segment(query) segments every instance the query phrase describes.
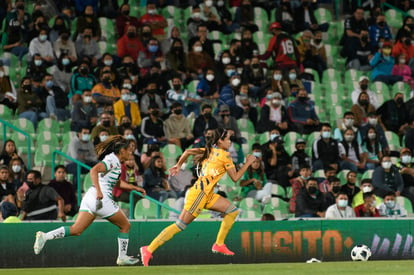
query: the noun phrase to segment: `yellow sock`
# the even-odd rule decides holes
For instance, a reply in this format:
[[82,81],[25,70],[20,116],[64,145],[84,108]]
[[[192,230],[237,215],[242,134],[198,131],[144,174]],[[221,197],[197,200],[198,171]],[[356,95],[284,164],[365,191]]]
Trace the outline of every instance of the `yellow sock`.
[[148,247],[148,251],[152,253],[166,242],[170,240],[173,236],[181,231],[182,231],[176,224],[176,223],[173,224],[165,228],[151,243]]
[[234,223],[236,218],[239,213],[239,210],[236,210],[236,211],[226,214],[222,222],[217,236],[216,243],[218,245],[223,245],[226,238],[231,228]]

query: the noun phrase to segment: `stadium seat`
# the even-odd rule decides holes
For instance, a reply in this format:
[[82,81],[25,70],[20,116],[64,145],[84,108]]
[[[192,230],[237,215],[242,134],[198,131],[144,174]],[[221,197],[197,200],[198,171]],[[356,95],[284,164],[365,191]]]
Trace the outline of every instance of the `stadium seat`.
[[407,210],[408,216],[413,216],[413,210],[411,201],[407,198],[403,196],[397,196],[396,198],[396,202],[398,202],[401,206]]
[[83,188],[82,188],[85,193],[92,185],[93,187],[92,179],[91,181],[90,173],[86,173],[88,174],[84,175],[82,182]]
[[288,131],[283,137],[283,141],[284,139],[285,144],[295,144],[296,140],[302,138],[302,135],[298,133],[293,131]]
[[40,146],[44,144],[50,145],[53,149],[53,150],[57,150],[60,148],[59,145],[59,140],[57,136],[57,134],[47,130],[43,130],[45,131],[39,131],[37,135],[36,136],[36,147]]
[[35,131],[33,123],[29,120],[24,118],[18,118],[13,121],[13,125],[21,130],[22,130],[31,135],[32,138],[36,137],[35,136]]
[[[176,198],[169,198],[162,202],[165,204],[174,209],[175,209]],[[161,212],[161,217],[165,219],[167,219],[170,217],[170,213],[173,211],[170,211],[166,208],[162,207]]]
[[[337,176],[340,180],[341,184],[345,184],[347,181],[346,176],[350,170],[346,169],[342,169],[344,170],[339,171],[337,175]],[[357,185],[359,185],[358,181],[356,184]]]
[[372,175],[374,170],[372,169],[368,170],[367,170],[362,174],[361,179],[361,180],[366,179],[372,179]]
[[134,218],[137,219],[158,219],[158,217],[161,217],[161,211],[159,208],[159,206],[149,200],[145,198],[141,198],[136,204],[134,210]]
[[47,144],[37,145],[36,148],[34,158],[34,162],[35,166],[46,166],[51,167],[52,165],[52,154],[55,149],[54,147]]
[[0,105],[0,118],[5,120],[9,121],[13,119],[13,114],[12,109],[11,109],[5,105],[1,104]]
[[18,132],[13,132],[10,138],[14,141],[18,152],[20,153],[27,154],[30,148],[30,152],[33,153],[35,152],[34,142],[34,138],[31,137],[29,146],[28,148],[27,138],[26,136]]
[[391,131],[385,131],[385,135],[387,140],[389,144],[390,145],[394,145],[400,147],[401,145],[399,136],[395,133]]
[[387,93],[389,96],[389,87],[383,82],[377,81],[370,83],[370,88],[372,91],[376,91],[378,93]]
[[332,21],[332,15],[330,11],[330,10],[323,8],[318,8],[314,10],[314,15],[317,20],[317,21],[319,24],[324,23],[331,23]]
[[43,118],[38,124],[37,132],[48,131],[49,131],[56,134],[60,133],[60,129],[59,122],[55,120],[48,118]]
[[246,118],[242,118],[238,120],[237,119],[237,124],[239,128],[240,131],[246,131],[250,133],[251,134],[253,134],[255,131],[254,125],[253,125],[252,121]]
[[254,198],[246,197],[241,200],[239,204],[239,208],[242,210],[240,216],[241,218],[256,219],[261,218],[262,212],[261,208],[261,204],[255,199]]
[[385,11],[385,16],[387,24],[391,27],[397,29],[401,27],[403,22],[403,14],[393,9],[389,9]]
[[167,167],[172,167],[176,162],[176,158],[180,156],[183,153],[181,148],[174,144],[167,144],[166,146],[162,147],[160,151],[162,152],[166,160],[166,163]]
[[402,92],[404,94],[405,100],[409,100],[407,99],[411,98],[411,88],[409,84],[401,81],[394,83],[390,92],[390,95],[393,96],[398,92]]
[[286,189],[282,186],[278,184],[273,183],[272,185],[271,194],[275,196],[282,197],[280,198],[284,198],[288,197],[286,195]]
[[[325,81],[334,81],[338,83],[341,83],[341,72],[334,68],[327,68],[323,73],[323,81],[325,84]],[[325,46],[327,46],[326,44]],[[327,54],[328,56],[328,53]]]

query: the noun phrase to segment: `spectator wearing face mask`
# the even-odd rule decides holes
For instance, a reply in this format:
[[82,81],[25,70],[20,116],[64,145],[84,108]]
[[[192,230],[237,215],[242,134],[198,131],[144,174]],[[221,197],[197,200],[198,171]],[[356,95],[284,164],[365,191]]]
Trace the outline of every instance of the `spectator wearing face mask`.
[[211,68],[206,68],[204,71],[204,75],[197,85],[197,86],[196,90],[198,95],[207,103],[211,105],[216,104],[216,101],[219,97],[219,86],[216,78],[216,74],[214,70]]
[[55,42],[53,44],[53,48],[55,56],[59,58],[60,57],[64,54],[66,54],[70,60],[70,63],[74,63],[77,61],[77,57],[76,50],[74,42],[70,39],[70,34],[69,30],[65,29],[63,29],[59,31],[59,36]]
[[117,44],[118,53],[117,55],[121,58],[122,58],[127,55],[132,56],[133,60],[137,60],[139,53],[144,50],[144,47],[137,35],[137,27],[134,25],[128,25],[123,35],[118,39]]
[[288,115],[286,108],[283,104],[282,97],[280,93],[276,92],[271,95],[271,99],[261,108],[260,119],[257,128],[257,132],[261,133],[269,131],[276,126],[280,129],[281,133],[284,134],[289,130]]
[[226,129],[231,130],[234,132],[233,138],[231,138],[237,142],[237,143],[241,143],[245,142],[241,135],[239,127],[238,127],[236,118],[232,115],[231,114],[231,110],[229,106],[225,104],[224,104],[219,107],[219,110],[218,115],[215,116],[215,120],[217,121],[218,127]]
[[89,63],[84,61],[82,61],[79,65],[78,70],[74,72],[71,78],[70,86],[70,90],[68,96],[68,98],[72,100],[72,103],[81,100],[81,96],[84,90],[91,90],[97,82],[96,78],[95,77],[92,73],[90,73],[89,67]]
[[172,84],[172,88],[168,90],[166,94],[167,100],[167,106],[170,107],[176,102],[180,103],[182,107],[183,115],[188,116],[192,111],[198,117],[199,113],[201,101],[200,97],[196,93],[196,95],[191,94],[188,90],[184,88],[181,80],[179,76],[174,76],[171,80]]
[[383,38],[387,40],[391,40],[393,38],[392,35],[390,28],[386,22],[386,18],[384,14],[379,14],[376,18],[375,20],[376,22],[368,27],[371,44],[376,47],[379,47],[379,42],[380,38]]
[[412,77],[412,73],[411,68],[407,65],[405,64],[407,63],[406,56],[402,54],[398,56],[397,55],[395,64],[392,69],[392,75],[395,76],[401,76],[403,81],[408,84],[409,84],[412,90],[414,89],[414,80]]
[[327,208],[325,218],[330,219],[355,218],[355,213],[353,209],[348,205],[348,197],[346,193],[339,193],[337,197],[336,196],[335,204],[333,204]]
[[180,147],[184,150],[193,143],[194,139],[188,118],[183,115],[183,108],[180,102],[174,102],[171,107],[171,115],[165,120],[164,125],[165,134],[168,139],[168,142],[175,144]]
[[385,131],[392,131],[397,134],[400,135],[404,133],[406,127],[408,126],[407,121],[407,111],[404,105],[404,96],[402,92],[397,92],[394,96],[394,98],[383,103],[377,111],[377,113],[380,117],[381,120],[385,127]]
[[362,149],[360,145],[357,141],[355,136],[355,132],[351,129],[344,130],[344,137],[343,141],[339,143],[339,153],[342,159],[341,164],[341,170],[346,169],[356,172],[360,172],[363,173],[366,169],[365,164],[366,166],[366,161],[367,155]]
[[381,105],[380,104],[376,95],[375,92],[374,92],[370,90],[368,85],[369,83],[369,78],[366,76],[361,76],[359,79],[358,84],[359,82],[359,89],[354,90],[351,94],[351,96],[353,104],[357,104],[358,103],[358,99],[361,92],[365,92],[368,94],[369,98],[369,102],[376,108],[377,108]]
[[295,147],[296,151],[292,153],[291,159],[292,157],[292,167],[295,171],[295,175],[299,174],[300,167],[304,165],[306,165],[310,167],[312,167],[312,161],[310,156],[305,152],[306,144],[305,140],[303,139],[297,139],[295,143]]
[[410,62],[413,57],[414,59],[414,45],[411,44],[412,40],[410,36],[412,34],[405,36],[401,36],[401,37],[397,39],[392,49],[392,55],[395,59],[396,58],[401,55],[404,54],[406,58],[406,64],[410,66],[412,72],[414,67],[410,64],[413,62]]
[[354,126],[359,128],[360,127],[368,122],[368,114],[371,113],[375,112],[375,107],[370,103],[368,94],[365,92],[361,92],[358,97],[358,99],[357,103],[353,104],[350,111],[354,114],[354,120],[353,124]]
[[289,120],[292,125],[295,131],[301,134],[309,134],[315,131],[319,130],[320,126],[319,123],[319,119],[315,111],[315,107],[314,102],[309,99],[306,89],[300,89],[295,100],[290,103],[288,109],[288,114]]
[[153,2],[149,1],[148,2],[146,8],[146,13],[140,17],[139,21],[140,21],[141,25],[148,25],[151,27],[152,31],[152,36],[156,37],[160,42],[164,37],[165,35],[164,29],[168,26],[166,19],[161,15],[156,13],[158,12],[156,6]]
[[375,194],[372,192],[367,192],[363,194],[363,198],[364,202],[354,208],[356,218],[357,217],[380,217],[379,211],[376,207]]
[[385,41],[382,48],[378,50],[370,60],[370,64],[373,69],[371,75],[372,81],[378,81],[383,82],[388,85],[392,85],[396,82],[403,80],[402,76],[398,75],[393,75],[392,72],[395,62],[396,64],[394,57],[391,56],[391,42]]
[[239,106],[237,106],[235,99],[235,95],[239,92],[241,81],[241,77],[235,72],[231,74],[228,84],[223,87],[220,92],[220,95],[218,101],[219,109],[222,105],[226,105],[230,110],[231,115],[237,119],[241,118],[243,111]]
[[143,143],[150,144],[157,144],[163,146],[167,144],[168,140],[165,135],[164,128],[164,122],[160,118],[161,113],[157,104],[151,103],[148,108],[148,116],[144,117],[141,124],[141,133],[144,139]]
[[189,48],[189,51],[187,55],[188,67],[189,72],[192,74],[193,79],[199,79],[202,77],[203,73],[203,69],[209,68],[213,68],[214,66],[214,61],[206,51],[201,41],[198,40],[193,43],[191,48]]
[[[96,155],[95,148],[92,142],[89,128],[85,125],[81,125],[78,130],[77,136],[70,141],[68,148],[67,155],[74,159],[92,167],[96,164],[98,160]],[[77,165],[75,162],[71,162],[66,165],[67,172],[73,175],[73,187],[77,190],[78,181],[77,180]],[[85,174],[89,172],[89,170],[83,167],[80,168],[81,174]]]
[[92,95],[90,90],[85,89],[82,93],[82,100],[75,102],[74,105],[72,115],[71,127],[72,131],[79,128],[77,128],[79,124],[83,124],[90,123],[88,124],[94,127],[97,121],[97,110],[95,104],[92,103]]
[[387,139],[386,138],[384,128],[378,118],[378,115],[374,112],[370,112],[372,113],[368,113],[367,122],[367,123],[363,125],[359,128],[361,136],[362,137],[366,137],[370,128],[375,128],[376,134],[379,141],[381,145],[383,153],[388,154],[389,154],[390,151]]
[[43,26],[40,30],[38,37],[36,37],[30,42],[29,47],[29,59],[31,60],[35,54],[39,54],[42,60],[48,67],[51,66],[55,59],[54,56],[53,48],[51,42],[47,40],[48,36],[48,29],[44,27]]
[[[375,193],[371,178],[366,178],[362,180],[360,184],[360,191],[353,196],[352,203],[352,207],[354,208],[359,205],[362,204],[363,204],[363,194],[369,192],[373,192]],[[376,205],[378,205],[382,203],[382,201],[381,197],[377,196],[375,198],[376,201]]]
[[[340,179],[335,176],[329,176],[327,179],[328,182],[327,187],[327,192],[323,192],[325,196],[326,203],[327,205],[331,205],[335,204],[337,198],[341,191],[342,186],[341,185]],[[321,182],[319,185],[319,189],[322,193],[321,188]]]
[[118,125],[121,125],[121,118],[126,115],[126,116],[130,118],[131,122],[131,127],[136,128],[134,127],[138,127],[141,123],[141,119],[140,110],[138,104],[130,101],[131,96],[129,95],[131,94],[129,89],[123,88],[121,90],[121,98],[117,101],[114,104],[114,116],[118,123]]
[[304,217],[309,218],[316,217],[321,218],[325,217],[325,212],[327,208],[323,194],[318,190],[318,184],[316,178],[310,177],[312,178],[307,179],[305,187],[300,190],[296,199],[296,204],[295,217]]
[[290,184],[292,189],[292,194],[289,200],[289,210],[291,213],[295,213],[296,209],[296,200],[298,195],[302,188],[304,188],[307,180],[311,177],[312,173],[312,171],[308,165],[304,164],[299,167],[299,175],[296,177],[290,180]]
[[381,203],[378,207],[379,213],[381,217],[407,217],[407,210],[396,201],[396,197],[394,192],[387,192],[389,193],[385,194],[383,203]]
[[139,51],[138,56],[137,62],[139,67],[140,67],[140,73],[143,75],[147,74],[154,65],[161,66],[165,66],[160,64],[165,64],[165,59],[163,54],[159,45],[159,41],[155,38],[154,37],[149,39],[148,44],[144,47],[142,51]]
[[133,16],[130,15],[130,5],[127,3],[123,3],[120,7],[120,12],[118,16],[116,17],[115,22],[117,34],[118,37],[122,37],[124,34],[125,30],[125,26],[130,25],[134,26],[138,29],[141,25],[137,17]]
[[255,100],[253,98],[249,97],[249,85],[247,84],[243,84],[240,86],[240,90],[239,95],[235,95],[236,105],[239,107],[243,110],[241,118],[247,119],[251,121],[255,127],[257,125],[258,113],[258,112],[256,108]]
[[391,161],[390,156],[383,156],[381,162],[381,166],[378,166],[374,171],[372,177],[372,181],[375,188],[375,194],[383,198],[385,194],[390,191],[395,192],[396,196],[400,196],[403,191],[404,187],[404,183],[401,175],[398,169]]
[[336,129],[334,131],[334,138],[338,140],[338,141],[342,141],[344,138],[343,134],[347,129],[351,129],[355,133],[356,139],[359,145],[361,142],[361,137],[358,131],[358,128],[354,126],[355,118],[355,117],[353,113],[348,111],[344,113],[343,118]]
[[379,140],[379,137],[374,127],[370,127],[368,130],[367,134],[363,139],[361,146],[364,153],[366,153],[366,168],[369,169],[375,169],[379,164],[380,166],[380,159],[381,159],[383,155],[382,151],[382,146]]
[[101,74],[101,82],[97,83],[92,89],[93,102],[95,102],[99,113],[102,111],[105,106],[112,105],[121,97],[120,92],[118,88],[113,84],[112,79],[112,75],[110,69],[104,69]]
[[92,141],[99,134],[102,129],[107,130],[110,136],[111,135],[116,135],[119,133],[117,128],[115,125],[112,113],[108,111],[101,112],[99,124],[92,128],[91,139]]
[[212,106],[208,104],[204,104],[201,108],[201,114],[195,119],[193,129],[193,135],[195,138],[199,138],[203,136],[205,131],[209,129],[214,129],[218,128],[218,124],[212,113]]

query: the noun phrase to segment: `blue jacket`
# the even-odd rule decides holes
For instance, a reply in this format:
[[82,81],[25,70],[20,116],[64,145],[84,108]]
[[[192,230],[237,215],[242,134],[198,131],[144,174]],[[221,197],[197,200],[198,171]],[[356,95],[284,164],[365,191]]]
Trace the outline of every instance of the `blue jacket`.
[[222,106],[220,105],[226,104],[230,107],[236,107],[235,95],[232,86],[229,84],[227,84],[221,89],[219,99],[219,104],[217,105]]
[[387,57],[385,57],[379,52],[378,51],[370,61],[370,64],[373,68],[371,75],[371,79],[374,80],[377,76],[382,75],[391,75],[392,73],[392,69],[395,63],[395,59],[391,56]]
[[378,41],[381,36],[387,40],[391,40],[392,38],[392,34],[388,25],[386,25],[383,27],[381,28],[377,24],[369,26],[369,32],[370,42],[372,46],[378,47]]
[[294,100],[289,104],[288,111],[288,115],[291,122],[305,124],[306,120],[308,119],[319,120],[319,119],[315,111],[314,105],[313,101],[309,100],[303,103],[298,101],[299,100]]

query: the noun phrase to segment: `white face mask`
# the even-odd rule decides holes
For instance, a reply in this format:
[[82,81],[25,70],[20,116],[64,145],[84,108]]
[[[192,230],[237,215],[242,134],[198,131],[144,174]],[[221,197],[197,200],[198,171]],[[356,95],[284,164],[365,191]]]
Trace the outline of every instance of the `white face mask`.
[[200,46],[195,46],[194,48],[194,52],[202,52],[203,48]]
[[378,122],[377,118],[368,118],[369,125],[370,124],[374,126],[378,125],[377,124],[377,120]]
[[47,35],[39,35],[39,39],[42,43],[43,42],[47,40]]
[[130,83],[127,83],[123,84],[122,88],[124,88],[130,90],[132,89],[132,85]]
[[113,62],[112,60],[104,60],[103,64],[104,63],[106,66],[110,66],[114,63]]
[[122,101],[129,101],[130,99],[130,95],[128,94],[122,94],[121,97]]
[[225,65],[229,64],[231,61],[232,60],[228,57],[223,57],[222,59],[222,63]]
[[215,78],[216,77],[212,74],[208,74],[207,73],[206,78],[208,81],[213,81]]
[[213,5],[213,1],[211,0],[207,0],[206,2],[205,0],[205,4],[207,7],[211,7]]
[[376,133],[369,133],[368,136],[369,139],[372,140],[376,138]]
[[338,206],[341,207],[346,207],[348,204],[348,200],[343,199],[339,199],[341,200],[338,200]]
[[92,97],[90,96],[84,96],[83,101],[85,102],[83,103],[88,103],[92,102]]
[[82,134],[81,137],[82,141],[89,141],[90,137],[90,134]]
[[331,136],[331,132],[325,131],[323,131],[321,135],[323,139],[324,138],[330,138]]
[[157,13],[156,9],[150,9],[149,11],[148,9],[148,14],[153,15]]
[[239,78],[234,78],[234,80],[233,78],[231,82],[232,86],[238,86],[240,83],[241,82]]
[[0,78],[4,77],[5,74],[4,71],[0,71]]
[[385,169],[390,169],[392,165],[392,162],[390,161],[385,161],[381,163],[382,167]]
[[345,119],[344,121],[344,125],[347,127],[352,127],[354,123],[354,119]]
[[372,191],[372,187],[368,186],[364,186],[362,189],[363,193],[371,192]]
[[129,140],[133,140],[136,138],[131,134],[128,135],[127,136],[126,134],[125,139]]
[[192,18],[197,19],[199,19],[201,17],[201,13],[200,12],[196,12],[192,14]]
[[42,60],[34,60],[35,67],[36,66],[41,66],[42,64]]
[[344,139],[345,139],[346,142],[352,142],[354,140],[354,136],[352,135],[345,135]]
[[295,73],[289,73],[289,77],[291,80],[295,80],[297,78],[297,74]]
[[411,162],[411,156],[409,155],[403,155],[401,158],[402,163],[406,164]]
[[272,102],[272,104],[276,106],[280,106],[281,102],[281,100],[277,99],[273,99]]
[[108,135],[103,135],[99,137],[101,142],[104,142],[108,137]]
[[19,173],[21,170],[21,166],[19,165],[13,165],[12,167],[12,171],[15,173]]
[[275,74],[274,73],[273,78],[275,81],[280,81],[282,79],[282,75],[280,74]]
[[220,7],[224,6],[224,1],[220,0],[218,1],[217,2],[217,6]]

